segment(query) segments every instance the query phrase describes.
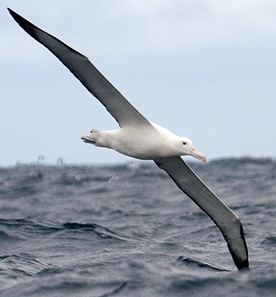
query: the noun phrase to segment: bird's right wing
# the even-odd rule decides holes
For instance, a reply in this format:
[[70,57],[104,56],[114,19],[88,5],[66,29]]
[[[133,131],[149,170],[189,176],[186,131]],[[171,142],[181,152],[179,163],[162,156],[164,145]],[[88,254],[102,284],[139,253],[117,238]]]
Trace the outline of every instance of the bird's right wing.
[[233,212],[210,190],[192,170],[182,159],[181,157],[167,157],[154,160],[157,165],[162,169],[166,171],[180,189],[192,199],[213,221],[218,226],[226,241],[230,252],[235,263],[238,269],[247,268],[249,267],[248,256],[248,252],[242,225],[239,219],[234,212]]
[[97,69],[89,60],[87,57],[76,51],[55,37],[47,33],[34,25],[10,9],[8,9],[10,13],[15,20],[27,33],[53,53],[95,97],[104,105],[110,114],[114,117],[121,127],[128,126],[144,125],[151,126],[150,122],[143,117],[128,101]]

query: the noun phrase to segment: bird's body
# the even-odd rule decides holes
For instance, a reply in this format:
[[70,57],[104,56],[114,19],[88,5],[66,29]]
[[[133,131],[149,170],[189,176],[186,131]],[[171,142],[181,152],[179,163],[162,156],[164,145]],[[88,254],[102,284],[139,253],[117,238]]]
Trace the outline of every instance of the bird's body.
[[134,158],[146,160],[153,160],[159,158],[177,156],[186,154],[190,154],[190,150],[198,158],[205,161],[205,156],[196,151],[193,146],[191,141],[187,138],[181,137],[174,134],[165,128],[153,123],[149,123],[148,125],[136,126],[127,126],[114,130],[104,131],[92,130],[89,135],[81,137],[85,142],[93,144],[96,146],[108,148],[115,150],[120,153]]
[[242,225],[237,215],[232,211],[213,193],[180,157],[184,155],[190,155],[205,162],[206,160],[205,156],[197,151],[194,147],[191,140],[187,138],[178,136],[166,129],[150,122],[133,107],[125,97],[105,78],[85,56],[70,47],[55,37],[47,33],[34,25],[16,13],[9,9],[9,11],[18,24],[29,34],[53,53],[74,75],[87,89],[93,95],[102,103],[119,124],[119,129],[107,131],[92,130],[89,135],[82,137],[83,141],[101,147],[109,148],[125,155],[139,159],[153,160],[160,168],[166,171],[180,189],[192,199],[214,222],[219,228],[223,236],[227,243],[229,250],[238,269],[249,268],[248,257],[248,253]]

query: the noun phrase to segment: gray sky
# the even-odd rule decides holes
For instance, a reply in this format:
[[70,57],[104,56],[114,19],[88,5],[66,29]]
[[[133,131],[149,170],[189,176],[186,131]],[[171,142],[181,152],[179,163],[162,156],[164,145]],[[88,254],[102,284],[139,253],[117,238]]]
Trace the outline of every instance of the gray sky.
[[0,166],[14,165],[18,161],[25,163],[36,162],[39,155],[44,155],[47,163],[55,163],[60,156],[68,163],[80,163],[84,164],[124,162],[132,160],[110,150],[98,148],[83,143],[80,138],[92,129],[117,129],[117,124],[104,108],[70,73],[52,54],[30,37],[13,21],[6,8],[11,8],[41,28],[57,37],[85,55],[128,99],[146,118],[179,134],[191,138],[199,151],[211,158],[246,155],[276,157],[276,136],[276,0],[245,1],[201,0],[196,1],[142,0],[114,1],[54,0],[41,1],[33,0],[10,1],[2,0],[0,6],[1,107],[0,112]]

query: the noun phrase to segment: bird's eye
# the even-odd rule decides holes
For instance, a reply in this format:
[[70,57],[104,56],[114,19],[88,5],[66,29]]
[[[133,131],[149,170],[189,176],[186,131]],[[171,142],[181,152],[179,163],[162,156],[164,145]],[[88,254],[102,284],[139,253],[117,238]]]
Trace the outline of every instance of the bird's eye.
[[183,141],[183,145],[186,145],[188,143],[184,142]]

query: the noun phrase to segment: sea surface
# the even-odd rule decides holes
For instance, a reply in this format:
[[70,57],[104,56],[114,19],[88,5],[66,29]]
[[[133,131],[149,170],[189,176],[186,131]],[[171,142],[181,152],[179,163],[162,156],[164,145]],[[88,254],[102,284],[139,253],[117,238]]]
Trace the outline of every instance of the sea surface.
[[49,166],[45,164],[25,165],[0,168],[0,296],[36,296],[102,296],[201,296],[276,296],[276,159],[253,157],[214,160],[206,164],[193,163],[189,164],[197,173],[242,220],[249,249],[250,269],[239,272],[235,267],[224,240],[218,229],[206,215],[186,196],[176,187],[172,180],[153,163],[130,163],[114,166]]

